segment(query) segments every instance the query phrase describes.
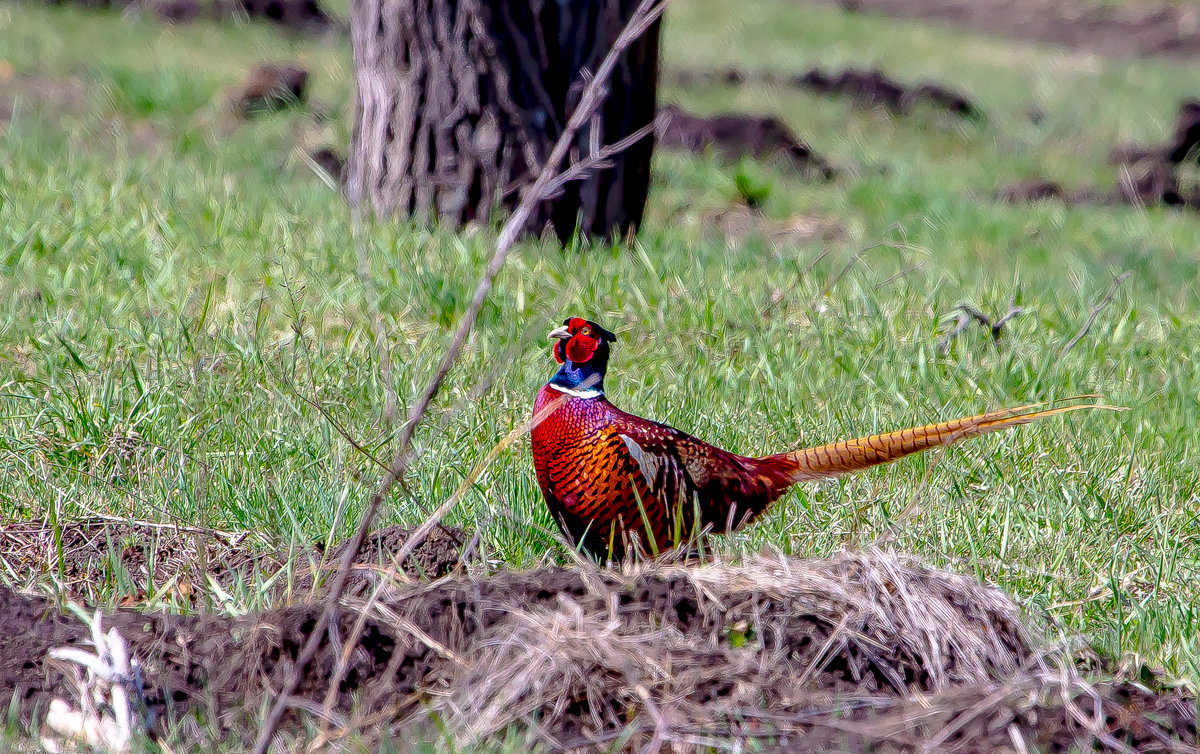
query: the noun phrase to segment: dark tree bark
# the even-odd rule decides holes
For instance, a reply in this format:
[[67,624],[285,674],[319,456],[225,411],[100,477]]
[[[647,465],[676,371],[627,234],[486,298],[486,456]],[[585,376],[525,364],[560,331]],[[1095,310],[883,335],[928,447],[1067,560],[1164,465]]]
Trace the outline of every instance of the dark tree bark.
[[[351,26],[355,71],[355,119],[346,177],[350,203],[382,215],[457,226],[473,220],[488,220],[496,209],[512,209],[550,151],[578,102],[584,73],[596,70],[638,4],[633,0],[351,0]],[[561,241],[567,241],[577,229],[590,236],[624,235],[636,230],[642,218],[649,184],[652,134],[607,161],[612,164],[568,185],[557,198],[542,202],[526,230],[538,233],[549,223]],[[595,149],[628,136],[654,119],[657,86],[659,27],[657,23],[625,52],[608,86],[610,94],[589,128],[577,137],[573,159],[587,158]]]

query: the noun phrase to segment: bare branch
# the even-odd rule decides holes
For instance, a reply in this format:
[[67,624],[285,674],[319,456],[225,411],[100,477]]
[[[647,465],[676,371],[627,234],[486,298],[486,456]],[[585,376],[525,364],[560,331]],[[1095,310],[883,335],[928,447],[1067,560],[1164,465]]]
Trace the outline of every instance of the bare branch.
[[1101,311],[1111,303],[1119,287],[1132,275],[1132,271],[1124,271],[1121,275],[1114,279],[1103,298],[1091,308],[1090,316],[1083,327],[1066,345],[1062,351],[1062,355],[1066,355],[1081,339],[1087,335]]
[[[656,125],[655,120],[622,139],[608,146],[592,148],[592,153],[587,157],[574,163],[567,169],[561,173],[546,187],[544,199],[552,199],[558,196],[564,186],[571,181],[580,179],[595,170],[611,167],[609,158],[624,151],[654,131]],[[599,123],[598,118],[592,122]],[[592,135],[598,139],[598,135]]]
[[409,534],[401,548],[392,558],[392,563],[383,577],[377,581],[375,588],[365,604],[358,609],[358,616],[350,636],[338,658],[333,675],[329,680],[324,705],[325,710],[332,712],[338,689],[344,678],[353,649],[358,645],[368,616],[378,605],[378,598],[384,586],[402,574],[402,565],[415,548],[455,505],[489,465],[500,453],[558,409],[566,399],[566,395],[562,395],[549,403],[530,421],[512,430],[498,443],[476,465],[444,503],[416,530]]

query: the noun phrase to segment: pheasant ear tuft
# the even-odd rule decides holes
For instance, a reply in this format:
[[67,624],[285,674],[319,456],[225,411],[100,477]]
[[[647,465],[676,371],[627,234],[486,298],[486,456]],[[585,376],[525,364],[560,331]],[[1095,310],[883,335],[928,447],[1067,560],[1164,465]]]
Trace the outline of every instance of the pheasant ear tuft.
[[618,339],[615,334],[602,327],[603,326],[596,325],[596,328],[599,332],[603,340],[607,342],[614,342]]

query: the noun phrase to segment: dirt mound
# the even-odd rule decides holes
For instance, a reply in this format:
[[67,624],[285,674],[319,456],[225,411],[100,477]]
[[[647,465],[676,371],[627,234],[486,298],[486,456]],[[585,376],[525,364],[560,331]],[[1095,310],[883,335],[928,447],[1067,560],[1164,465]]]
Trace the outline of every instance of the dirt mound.
[[848,69],[831,74],[818,69],[814,69],[790,81],[793,85],[824,93],[851,96],[860,104],[867,106],[881,106],[903,113],[909,113],[917,104],[924,104],[950,112],[963,117],[977,119],[982,117],[981,111],[963,94],[943,85],[930,82],[909,86],[897,82],[878,69],[870,70]]
[[344,185],[346,180],[345,165],[345,159],[339,152],[332,148],[324,147],[311,152],[309,156],[316,165],[320,168],[334,181],[340,185]]
[[903,18],[933,19],[991,34],[1002,34],[1119,56],[1166,55],[1187,58],[1200,52],[1200,12],[1194,4],[1163,2],[1141,2],[1130,8],[1093,0],[822,0],[827,3],[835,3],[852,12],[875,12]]
[[[476,556],[475,546],[478,540],[461,528],[439,524],[419,543],[401,565],[400,574],[415,579],[435,579],[449,574],[458,566]],[[360,594],[388,574],[408,539],[416,529],[391,526],[369,534],[357,556],[355,570],[347,586],[346,594]],[[314,572],[322,574],[322,580],[333,574],[350,542],[345,542],[327,551],[319,547],[314,550],[322,554],[321,565],[313,570],[302,570],[297,579],[298,588],[302,593],[312,586]]]
[[[548,568],[396,586],[368,610],[362,642],[354,652],[330,713],[337,724],[382,736],[425,723],[433,711],[449,734],[465,744],[536,719],[536,735],[548,746],[594,748],[667,742],[686,749],[714,736],[777,747],[823,750],[831,747],[907,751],[938,741],[964,750],[1150,743],[1168,751],[1196,741],[1194,705],[1176,694],[1156,693],[1132,684],[1085,684],[1070,663],[1052,663],[1020,622],[1018,609],[997,590],[881,552],[819,560],[759,559],[744,567],[648,566],[621,574],[597,569]],[[247,618],[147,615],[123,611],[107,617],[144,661],[152,708],[177,721],[196,711],[212,723],[227,726],[259,711],[265,690],[279,687],[318,616],[319,606],[299,606]],[[16,690],[16,707],[25,719],[66,689],[43,659],[49,647],[82,642],[86,629],[40,600],[0,590],[0,684]],[[340,649],[327,639],[296,693],[294,710],[320,709]],[[345,601],[334,636],[347,636],[364,602]]]
[[155,585],[189,592],[193,583],[203,584],[209,574],[224,586],[238,573],[249,573],[260,567],[277,570],[279,562],[260,552],[263,543],[254,543],[248,534],[222,532],[197,528],[93,518],[52,526],[47,522],[14,522],[0,525],[0,560],[8,572],[22,574],[32,583],[49,579],[67,594],[82,594],[93,584],[123,570],[143,594]]
[[233,90],[229,96],[231,107],[244,118],[250,118],[260,113],[280,110],[288,107],[302,104],[306,101],[309,72],[300,66],[262,64],[249,73],[243,83]]
[[226,21],[241,18],[266,21],[294,31],[317,32],[339,27],[337,23],[320,6],[317,0],[49,0],[50,4],[57,5],[72,2],[89,8],[110,9],[148,8],[164,21],[179,23],[186,23],[198,20]]
[[[153,595],[159,598],[169,595],[187,604],[209,592],[213,583],[226,590],[234,582],[270,581],[289,560],[289,554],[245,532],[228,532],[169,524],[96,518],[52,525],[47,522],[15,522],[0,525],[0,565],[7,574],[23,574],[22,588],[51,581],[65,596],[87,599],[97,583],[110,583],[114,577],[127,576],[135,593],[126,597],[126,604],[136,604]],[[441,526],[434,529],[402,564],[402,572],[412,578],[438,578],[450,572],[462,561],[471,557],[469,533],[455,527]],[[412,530],[392,525],[371,534],[359,555],[350,587],[360,590],[389,568]],[[272,588],[298,597],[312,591],[315,573],[324,578],[336,568],[346,544],[329,549],[319,544],[306,549],[293,559],[299,564],[290,579],[277,579]]]
[[0,60],[0,133],[3,133],[12,117],[17,102],[22,101],[36,112],[55,117],[68,113],[76,113],[83,110],[87,101],[87,88],[83,81],[74,77],[58,79],[40,75],[17,74],[7,61]]
[[735,159],[744,155],[762,158],[785,156],[807,178],[817,180],[831,180],[835,171],[828,162],[795,136],[787,126],[774,116],[750,115],[724,113],[708,117],[689,113],[674,104],[660,108],[660,113],[668,116],[657,133],[658,146],[698,152],[710,147],[729,158]]
[[1135,165],[1141,163],[1167,163],[1176,166],[1186,161],[1200,162],[1200,101],[1189,99],[1180,103],[1174,131],[1170,140],[1162,144],[1149,146],[1136,144],[1115,147],[1110,154],[1110,161],[1119,165]]
[[1115,147],[1110,153],[1110,160],[1123,167],[1114,190],[1090,188],[1071,192],[1048,178],[1034,178],[1004,187],[999,194],[1010,202],[1032,202],[1053,199],[1069,204],[1098,204],[1144,206],[1162,205],[1196,210],[1200,210],[1200,186],[1193,180],[1189,183],[1180,175],[1180,168],[1187,162],[1200,162],[1200,101],[1186,100],[1181,103],[1173,135],[1169,141],[1158,145],[1126,145]]
[[765,217],[759,210],[738,204],[722,209],[711,215],[706,215],[702,227],[715,229],[723,236],[727,245],[732,248],[749,238],[758,237],[775,246],[809,243],[816,241],[835,241],[845,237],[845,229],[834,217],[810,213],[799,214],[779,219]]
[[851,97],[861,107],[883,107],[894,113],[909,114],[919,105],[945,111],[964,118],[982,120],[985,116],[975,103],[963,93],[941,84],[930,82],[908,85],[895,80],[879,69],[847,69],[831,72],[815,68],[799,75],[787,77],[771,73],[749,74],[733,69],[710,71],[677,71],[673,73],[674,81],[683,86],[739,85],[749,83],[773,86],[788,86],[830,95]]

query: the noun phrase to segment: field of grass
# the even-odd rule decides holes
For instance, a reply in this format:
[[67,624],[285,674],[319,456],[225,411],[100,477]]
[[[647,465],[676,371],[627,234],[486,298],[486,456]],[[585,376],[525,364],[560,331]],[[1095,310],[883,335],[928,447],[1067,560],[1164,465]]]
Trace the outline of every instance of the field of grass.
[[[1035,615],[1084,634],[1102,648],[1195,683],[1200,677],[1200,376],[1200,217],[1161,209],[1006,205],[992,198],[999,185],[1043,173],[1070,186],[1113,185],[1118,172],[1104,161],[1114,143],[1167,137],[1179,99],[1200,93],[1200,68],[1156,60],[1123,61],[781,1],[688,0],[667,13],[665,66],[791,72],[814,66],[877,65],[902,80],[935,78],[970,92],[989,116],[978,125],[922,109],[905,118],[857,108],[848,101],[765,87],[671,88],[664,95],[702,113],[726,109],[776,113],[843,171],[832,185],[805,184],[778,164],[753,167],[772,185],[764,210],[768,218],[806,217],[837,229],[825,238],[776,246],[757,238],[726,242],[713,217],[736,202],[735,168],[706,157],[660,153],[647,224],[636,244],[565,251],[552,244],[525,243],[500,276],[465,355],[417,440],[421,460],[381,523],[420,523],[505,434],[527,419],[535,392],[554,369],[544,333],[571,312],[590,316],[619,333],[607,388],[617,406],[672,424],[732,450],[756,454],[1093,391],[1130,411],[1068,417],[797,491],[758,524],[713,545],[728,560],[768,547],[804,557],[880,543],[1004,587]],[[402,404],[426,383],[481,273],[492,239],[382,224],[354,233],[344,203],[302,158],[302,148],[344,143],[349,132],[350,64],[347,39],[289,37],[262,25],[165,27],[150,19],[17,2],[0,7],[0,73],[19,96],[0,142],[0,520],[107,514],[260,532],[281,543],[347,536],[380,476],[312,403],[382,458],[390,458],[396,432],[384,419],[383,357]],[[500,455],[447,520],[481,532],[488,556],[515,568],[567,560],[538,492],[526,442]],[[334,116],[325,123],[303,108],[241,124],[229,114],[223,92],[259,61],[297,60],[311,68],[316,105]],[[943,355],[937,342],[959,303],[1002,314],[1013,297],[1024,309],[996,345],[982,328],[966,330]],[[1075,348],[1063,351],[1121,272],[1132,272]],[[111,605],[126,595],[110,584],[95,595]]]

